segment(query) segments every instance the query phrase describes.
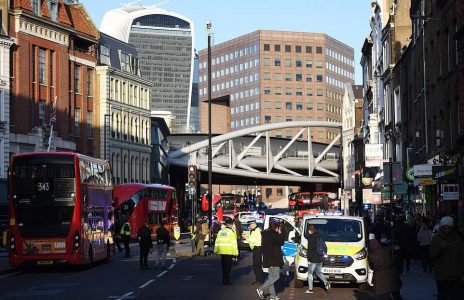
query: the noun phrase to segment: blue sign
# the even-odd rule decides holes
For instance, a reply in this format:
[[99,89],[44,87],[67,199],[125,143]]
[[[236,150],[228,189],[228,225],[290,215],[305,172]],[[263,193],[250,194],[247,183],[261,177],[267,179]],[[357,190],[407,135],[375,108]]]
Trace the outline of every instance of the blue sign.
[[286,256],[290,256],[292,257],[296,255],[297,251],[297,247],[296,243],[288,242],[289,241],[285,242],[283,246],[282,247],[282,251],[285,257]]

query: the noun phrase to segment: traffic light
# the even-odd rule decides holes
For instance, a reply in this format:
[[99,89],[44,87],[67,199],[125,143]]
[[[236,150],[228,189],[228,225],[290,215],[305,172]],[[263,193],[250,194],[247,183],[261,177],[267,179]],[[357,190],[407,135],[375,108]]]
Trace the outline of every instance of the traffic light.
[[188,184],[189,192],[190,194],[194,194],[196,193],[197,181],[197,166],[195,165],[188,165]]

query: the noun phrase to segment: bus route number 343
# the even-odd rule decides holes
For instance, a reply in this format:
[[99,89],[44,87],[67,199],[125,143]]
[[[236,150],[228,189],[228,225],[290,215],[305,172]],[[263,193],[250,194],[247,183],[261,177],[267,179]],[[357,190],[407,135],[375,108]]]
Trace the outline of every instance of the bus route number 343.
[[40,192],[45,192],[50,190],[49,182],[40,182],[38,183],[37,184],[37,190]]

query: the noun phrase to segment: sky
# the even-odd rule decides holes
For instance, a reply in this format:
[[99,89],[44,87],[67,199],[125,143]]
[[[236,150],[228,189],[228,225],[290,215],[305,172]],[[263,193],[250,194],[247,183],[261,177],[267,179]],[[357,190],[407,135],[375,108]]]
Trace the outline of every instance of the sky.
[[[230,0],[143,0],[136,3],[149,6],[157,5],[161,8],[183,15],[194,22],[195,32],[195,48],[199,50],[207,48],[207,35],[205,23],[209,19],[212,23],[212,31],[214,35],[214,45],[260,29],[273,30],[311,32],[327,34],[354,48],[355,58],[355,64],[356,84],[362,84],[362,76],[360,62],[362,45],[370,30],[369,23],[369,18],[371,11],[370,0]],[[81,0],[90,14],[95,24],[100,27],[101,21],[105,13],[110,10],[135,1],[136,0]]]

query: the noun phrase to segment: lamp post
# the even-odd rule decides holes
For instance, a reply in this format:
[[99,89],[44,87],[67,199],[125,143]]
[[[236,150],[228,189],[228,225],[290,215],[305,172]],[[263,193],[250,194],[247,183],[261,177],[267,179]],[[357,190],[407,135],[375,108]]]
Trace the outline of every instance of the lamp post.
[[206,23],[206,27],[208,34],[208,196],[209,202],[208,200],[208,205],[209,224],[212,225],[212,203],[213,199],[212,182],[212,156],[211,133],[212,130],[211,125],[211,82],[212,67],[211,46],[212,34],[211,32],[212,24],[209,19]]

